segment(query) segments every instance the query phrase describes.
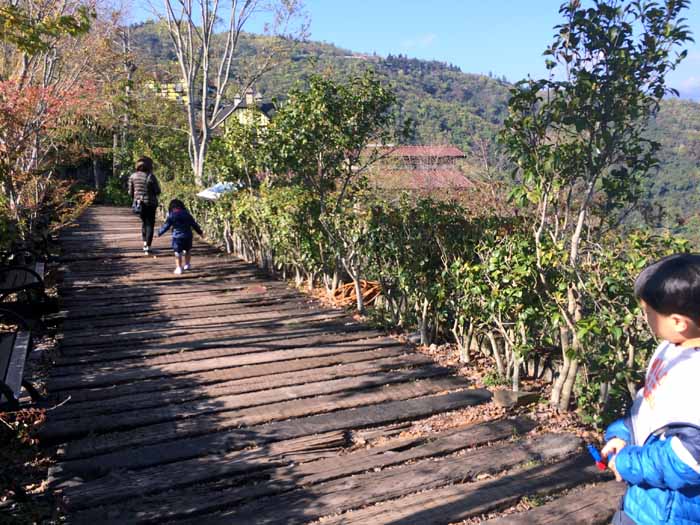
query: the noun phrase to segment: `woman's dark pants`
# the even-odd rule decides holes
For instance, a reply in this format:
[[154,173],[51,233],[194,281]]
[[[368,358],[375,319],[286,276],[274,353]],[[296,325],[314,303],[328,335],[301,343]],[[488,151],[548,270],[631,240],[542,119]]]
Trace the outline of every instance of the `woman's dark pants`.
[[142,223],[142,240],[147,246],[151,245],[154,233],[157,206],[153,205],[147,205],[143,204],[140,216]]

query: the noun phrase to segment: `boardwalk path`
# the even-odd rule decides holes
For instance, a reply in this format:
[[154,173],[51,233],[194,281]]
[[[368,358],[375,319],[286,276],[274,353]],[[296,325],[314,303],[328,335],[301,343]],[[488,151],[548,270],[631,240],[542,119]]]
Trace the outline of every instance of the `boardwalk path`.
[[[353,320],[341,311],[325,308],[282,283],[264,278],[253,266],[229,258],[200,243],[194,249],[193,270],[180,277],[172,274],[173,262],[166,239],[156,240],[157,258],[140,252],[139,221],[126,210],[93,206],[63,237],[65,272],[62,294],[68,315],[63,328],[62,354],[48,383],[51,394],[68,402],[51,412],[40,436],[45,443],[59,444],[59,461],[51,476],[71,523],[306,523],[329,515],[323,523],[448,523],[512,505],[524,495],[562,490],[595,479],[588,459],[580,455],[578,439],[565,434],[511,439],[533,427],[528,420],[497,421],[411,439],[391,439],[381,446],[352,448],[352,438],[362,434],[380,436],[393,424],[489,401],[489,392],[472,388],[425,356]],[[575,503],[566,508],[568,523],[592,523],[589,510]]]

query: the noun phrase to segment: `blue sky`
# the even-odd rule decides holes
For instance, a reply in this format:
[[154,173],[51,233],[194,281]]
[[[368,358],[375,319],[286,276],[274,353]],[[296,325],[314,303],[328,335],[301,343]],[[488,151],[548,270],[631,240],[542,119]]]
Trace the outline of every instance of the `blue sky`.
[[[310,39],[331,43],[353,51],[383,55],[400,53],[411,57],[439,60],[457,65],[465,72],[486,74],[490,72],[499,77],[505,76],[509,81],[517,81],[530,75],[538,78],[546,75],[542,52],[551,41],[554,26],[561,22],[558,10],[561,0],[304,0],[311,20]],[[668,77],[670,85],[680,91],[682,97],[700,100],[700,45],[691,43],[688,47],[689,57]],[[700,42],[700,0],[693,0],[686,14],[690,28]],[[145,9],[141,8],[148,0],[136,0],[135,19],[146,18]],[[161,0],[149,0],[157,5]]]
[[[384,55],[400,53],[411,57],[440,60],[454,64],[469,73],[492,73],[499,77],[505,75],[509,81],[521,80],[529,74],[538,78],[546,75],[542,52],[551,41],[554,26],[562,21],[558,13],[561,0],[305,0],[311,19],[311,39],[329,42],[354,51]],[[670,85],[682,92],[682,96],[700,99],[700,45],[689,44],[689,56],[669,78]],[[688,23],[696,38],[700,42],[700,1],[696,1],[686,12]]]

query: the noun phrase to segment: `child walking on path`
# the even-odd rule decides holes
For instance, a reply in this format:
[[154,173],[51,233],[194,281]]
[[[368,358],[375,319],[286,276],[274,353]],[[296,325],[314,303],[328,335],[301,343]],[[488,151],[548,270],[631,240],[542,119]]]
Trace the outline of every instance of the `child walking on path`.
[[656,525],[660,524],[689,525],[700,524],[700,254],[679,254],[665,258],[646,268],[635,281],[635,292],[651,329],[662,341],[652,356],[646,375],[644,387],[639,391],[627,417],[611,424],[605,434],[606,444],[601,453],[609,458],[608,464],[618,480],[629,484],[620,509],[612,520],[615,525]]
[[[186,209],[184,203],[178,199],[174,199],[169,203],[167,220],[160,229],[158,233],[159,238],[172,227],[173,231],[172,236],[172,245],[176,258],[176,267],[174,271],[176,275],[182,274],[183,270],[189,270],[191,267],[191,253],[193,236],[192,229],[196,231],[200,237],[204,235],[200,227]],[[182,264],[183,254],[185,265]]]

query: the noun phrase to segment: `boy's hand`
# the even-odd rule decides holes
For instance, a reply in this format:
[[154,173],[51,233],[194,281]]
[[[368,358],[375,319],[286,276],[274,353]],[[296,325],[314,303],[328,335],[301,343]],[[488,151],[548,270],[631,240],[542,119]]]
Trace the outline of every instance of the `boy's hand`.
[[614,473],[615,479],[615,480],[619,482],[624,480],[622,478],[616,469],[615,460],[615,456],[612,456],[608,461],[608,468]]
[[623,440],[619,438],[613,438],[607,442],[601,451],[601,455],[608,458],[608,466],[614,474],[617,481],[623,481],[617,470],[615,464],[615,454],[619,453],[626,445],[627,443]]

